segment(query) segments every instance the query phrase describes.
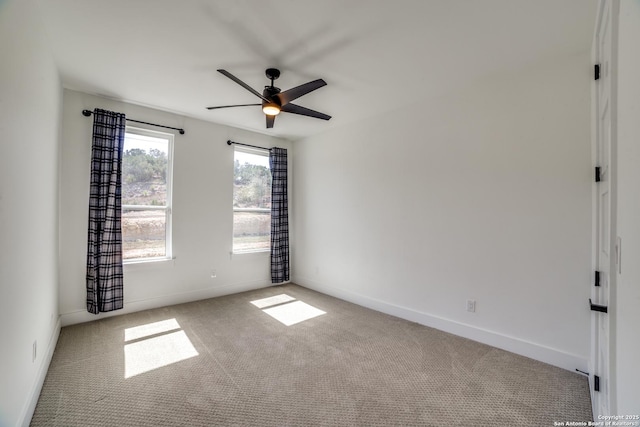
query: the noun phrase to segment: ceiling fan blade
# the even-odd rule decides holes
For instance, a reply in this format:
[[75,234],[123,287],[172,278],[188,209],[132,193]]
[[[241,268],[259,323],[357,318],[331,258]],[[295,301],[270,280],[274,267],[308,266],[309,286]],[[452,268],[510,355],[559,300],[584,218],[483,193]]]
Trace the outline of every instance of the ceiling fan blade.
[[263,104],[240,104],[238,105],[231,105],[221,106],[205,107],[209,110],[234,107],[255,106],[259,106]]
[[323,79],[318,79],[290,89],[280,93],[274,95],[274,98],[277,98],[282,106],[283,106],[294,100],[327,84]]
[[327,120],[331,119],[331,116],[294,104],[289,103],[283,106],[280,110],[289,113],[297,114],[311,117],[320,119]]
[[217,71],[229,78],[249,91],[263,100],[267,102],[272,102],[266,98],[261,94],[239,79],[230,73],[223,69],[218,69]]
[[275,120],[276,115],[265,115],[266,119],[266,128],[273,128]]

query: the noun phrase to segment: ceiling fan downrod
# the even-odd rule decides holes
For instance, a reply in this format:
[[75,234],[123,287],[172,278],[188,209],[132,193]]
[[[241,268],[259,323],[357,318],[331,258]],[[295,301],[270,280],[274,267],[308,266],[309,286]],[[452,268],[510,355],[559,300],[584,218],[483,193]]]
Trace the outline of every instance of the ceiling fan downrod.
[[269,68],[265,70],[266,77],[271,80],[271,87],[274,87],[274,80],[278,79],[280,75],[280,71],[277,69],[273,68]]

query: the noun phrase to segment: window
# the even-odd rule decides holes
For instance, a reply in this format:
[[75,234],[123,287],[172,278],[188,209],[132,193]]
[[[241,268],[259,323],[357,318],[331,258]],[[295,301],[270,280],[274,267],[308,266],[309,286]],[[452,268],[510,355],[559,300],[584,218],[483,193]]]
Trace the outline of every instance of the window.
[[123,256],[124,261],[139,261],[171,258],[171,201],[172,177],[173,135],[139,128],[126,127],[122,166],[122,222]]
[[251,149],[236,146],[234,153],[233,222],[233,253],[266,251],[270,250],[271,194],[271,176],[268,151]]

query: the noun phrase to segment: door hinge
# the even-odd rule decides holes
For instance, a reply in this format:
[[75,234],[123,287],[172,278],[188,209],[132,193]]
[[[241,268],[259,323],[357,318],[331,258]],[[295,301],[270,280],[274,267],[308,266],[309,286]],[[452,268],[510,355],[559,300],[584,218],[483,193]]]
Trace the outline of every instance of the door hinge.
[[600,377],[596,375],[594,375],[594,391],[600,392]]
[[593,304],[591,299],[589,299],[590,309],[592,311],[596,311],[604,313],[607,313],[608,311],[608,307],[603,305]]
[[595,271],[594,284],[594,286],[599,287],[600,285],[600,271]]
[[597,166],[596,168],[595,166],[595,182],[600,182],[601,180],[601,167]]
[[594,67],[594,80],[596,80],[596,81],[600,79],[600,64],[595,64]]

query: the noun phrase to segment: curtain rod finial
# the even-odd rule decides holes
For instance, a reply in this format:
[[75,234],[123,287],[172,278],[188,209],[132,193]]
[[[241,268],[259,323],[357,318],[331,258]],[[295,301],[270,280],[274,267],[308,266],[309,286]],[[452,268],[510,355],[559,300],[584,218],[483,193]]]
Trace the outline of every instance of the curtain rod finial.
[[179,133],[182,135],[186,134],[185,133],[184,129],[179,129]]
[[82,113],[85,117],[89,117],[92,113],[90,110],[84,109],[82,112]]
[[227,140],[227,145],[232,145],[232,141],[231,140]]

